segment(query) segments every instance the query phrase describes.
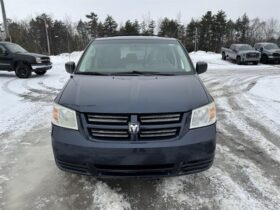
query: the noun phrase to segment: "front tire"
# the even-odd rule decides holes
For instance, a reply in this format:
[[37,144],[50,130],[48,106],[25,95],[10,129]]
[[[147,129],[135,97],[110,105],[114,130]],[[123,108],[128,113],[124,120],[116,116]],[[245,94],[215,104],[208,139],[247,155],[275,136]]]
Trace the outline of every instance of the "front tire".
[[240,65],[242,64],[241,57],[239,55],[236,60],[236,62],[239,66]]
[[46,74],[47,71],[45,70],[38,70],[34,72],[38,75],[42,75]]
[[266,55],[262,55],[261,60],[261,61],[263,64],[267,64],[268,62],[268,56]]
[[253,62],[253,65],[258,65],[258,63],[260,62],[257,61]]
[[226,60],[226,56],[224,52],[222,54],[222,59],[225,60]]
[[32,73],[32,71],[30,67],[31,66],[29,66],[25,64],[20,64],[16,66],[15,71],[16,76],[19,78],[25,79],[30,77]]

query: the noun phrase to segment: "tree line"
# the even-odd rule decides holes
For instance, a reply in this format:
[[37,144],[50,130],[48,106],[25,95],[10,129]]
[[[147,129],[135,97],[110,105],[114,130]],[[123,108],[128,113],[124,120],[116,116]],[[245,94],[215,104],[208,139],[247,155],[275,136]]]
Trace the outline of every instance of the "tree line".
[[83,50],[90,40],[97,37],[113,36],[138,35],[151,36],[155,35],[178,38],[186,47],[190,51],[195,50],[195,44],[199,50],[218,52],[222,46],[228,46],[232,43],[244,43],[253,44],[260,41],[271,41],[280,44],[280,29],[278,20],[274,19],[270,19],[266,21],[260,20],[259,18],[251,19],[245,14],[236,20],[229,19],[224,11],[219,11],[215,14],[209,11],[199,19],[193,19],[187,24],[182,24],[180,18],[174,19],[166,17],[156,21],[149,18],[145,18],[141,21],[135,20],[128,20],[120,24],[117,23],[112,16],[108,15],[104,21],[100,20],[97,14],[93,12],[87,15],[85,21],[81,20],[77,22],[65,21],[54,19],[49,15],[45,14],[38,15],[30,20],[20,21],[9,20],[9,31],[11,41],[17,43],[32,52],[44,53],[48,53],[47,38],[47,32],[49,37],[51,54],[56,55],[62,53]]

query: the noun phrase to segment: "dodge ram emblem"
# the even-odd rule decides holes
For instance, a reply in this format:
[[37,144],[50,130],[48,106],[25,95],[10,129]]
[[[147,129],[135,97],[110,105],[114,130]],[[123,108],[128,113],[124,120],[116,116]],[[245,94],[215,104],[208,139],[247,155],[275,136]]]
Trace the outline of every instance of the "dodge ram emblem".
[[129,123],[129,132],[132,134],[137,134],[139,131],[139,123]]

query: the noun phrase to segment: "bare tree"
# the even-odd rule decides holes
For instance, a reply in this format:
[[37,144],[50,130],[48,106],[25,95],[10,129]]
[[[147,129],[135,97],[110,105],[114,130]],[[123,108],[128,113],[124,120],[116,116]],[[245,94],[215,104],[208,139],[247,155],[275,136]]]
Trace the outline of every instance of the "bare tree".
[[276,39],[278,34],[279,34],[279,24],[278,20],[272,18],[268,20],[267,19],[265,26],[265,39],[268,40]]

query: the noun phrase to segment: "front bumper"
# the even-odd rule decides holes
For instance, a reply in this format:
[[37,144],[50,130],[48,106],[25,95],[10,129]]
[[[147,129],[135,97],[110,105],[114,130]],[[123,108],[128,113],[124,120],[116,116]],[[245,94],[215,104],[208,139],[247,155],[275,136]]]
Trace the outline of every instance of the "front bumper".
[[169,141],[133,142],[129,141],[117,142],[113,141],[109,142],[93,141],[88,140],[85,136],[78,131],[62,128],[55,126],[52,127],[52,143],[55,160],[58,167],[62,170],[75,173],[90,175],[97,177],[106,178],[144,177],[152,177],[175,176],[200,172],[210,168],[214,159],[216,143],[216,125],[212,125],[207,127],[191,130],[180,139]]
[[32,64],[31,66],[34,71],[38,71],[36,70],[43,71],[50,70],[52,67],[52,63],[47,63],[49,64]]
[[247,63],[252,62],[260,62],[260,58],[249,58],[245,57],[244,59],[243,57],[243,62],[249,62]]
[[268,60],[271,61],[280,61],[280,56],[268,56]]

